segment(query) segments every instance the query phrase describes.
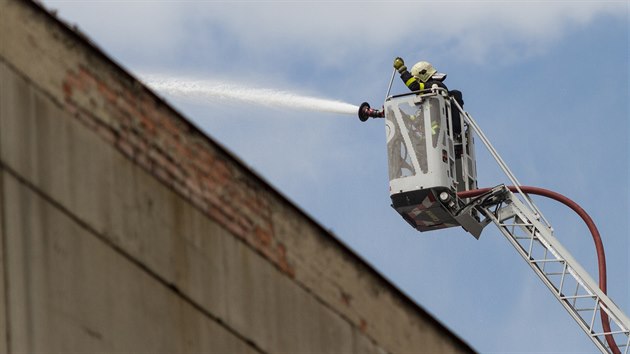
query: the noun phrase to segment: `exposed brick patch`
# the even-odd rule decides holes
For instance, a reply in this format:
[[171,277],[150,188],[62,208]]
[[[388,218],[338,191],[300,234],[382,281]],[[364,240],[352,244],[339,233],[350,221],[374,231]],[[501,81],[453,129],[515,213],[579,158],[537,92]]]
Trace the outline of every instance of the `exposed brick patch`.
[[74,113],[76,118],[127,157],[185,198],[231,233],[244,240],[289,276],[294,277],[295,271],[288,256],[286,247],[278,242],[274,236],[268,192],[262,189],[242,168],[195,129],[168,110],[139,84],[121,82],[119,78],[103,77],[84,66],[77,69],[68,71],[62,85],[67,110]]
[[290,276],[290,277],[294,277],[295,275],[295,271],[293,267],[291,267],[286,257],[286,247],[281,243],[279,243],[276,249],[279,262],[280,269]]
[[368,324],[366,320],[362,318],[360,320],[359,329],[362,333],[366,333],[367,331]]
[[259,244],[263,247],[267,247],[271,244],[272,240],[272,236],[270,232],[261,227],[257,226],[254,231],[257,240]]

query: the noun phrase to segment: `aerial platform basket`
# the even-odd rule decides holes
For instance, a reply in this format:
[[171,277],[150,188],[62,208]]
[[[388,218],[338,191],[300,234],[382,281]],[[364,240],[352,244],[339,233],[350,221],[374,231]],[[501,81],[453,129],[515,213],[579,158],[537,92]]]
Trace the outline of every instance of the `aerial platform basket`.
[[[390,97],[385,100],[384,109],[388,157],[390,195],[393,208],[412,226],[421,232],[463,225],[455,216],[464,204],[457,196],[456,192],[475,189],[477,185],[475,154],[472,133],[459,114],[452,114],[451,100],[447,91],[439,88]],[[455,125],[453,119],[459,120]],[[454,126],[460,128],[455,131]]]

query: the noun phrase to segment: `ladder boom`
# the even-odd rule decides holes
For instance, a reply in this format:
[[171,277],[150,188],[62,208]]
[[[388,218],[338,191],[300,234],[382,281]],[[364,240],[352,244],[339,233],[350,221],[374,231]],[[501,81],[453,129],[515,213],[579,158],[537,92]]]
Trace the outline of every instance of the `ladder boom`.
[[[490,222],[494,223],[504,236],[515,248],[588,336],[603,353],[615,353],[608,342],[613,340],[619,351],[628,354],[630,343],[630,321],[609,297],[600,290],[597,284],[553,235],[552,230],[538,220],[537,215],[505,186],[501,185],[474,200],[475,208]],[[611,330],[605,331],[600,323],[596,322],[597,312],[606,314],[610,322]]]
[[[523,193],[516,178],[470,114],[464,110],[455,100],[451,99],[452,104],[459,110],[466,123],[475,131],[498,164],[523,198],[524,202],[519,199],[504,185],[499,186],[471,201],[464,210],[469,214],[471,207],[486,217],[477,224],[477,229],[485,227],[489,222],[493,222],[516,249],[588,336],[603,353],[630,353],[630,320],[598,286],[589,275],[553,235],[553,229],[529,196]],[[602,320],[600,324],[596,323],[595,319],[598,311]]]

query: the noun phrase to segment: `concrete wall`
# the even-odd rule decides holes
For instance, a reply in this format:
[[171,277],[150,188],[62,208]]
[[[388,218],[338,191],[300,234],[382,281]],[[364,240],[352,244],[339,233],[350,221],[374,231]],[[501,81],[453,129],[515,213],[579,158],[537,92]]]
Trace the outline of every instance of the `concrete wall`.
[[176,352],[275,353],[322,352],[371,353],[472,352],[469,347],[379,275],[301,211],[108,58],[74,30],[68,28],[33,3],[15,0],[4,0],[0,2],[0,329],[0,352]]

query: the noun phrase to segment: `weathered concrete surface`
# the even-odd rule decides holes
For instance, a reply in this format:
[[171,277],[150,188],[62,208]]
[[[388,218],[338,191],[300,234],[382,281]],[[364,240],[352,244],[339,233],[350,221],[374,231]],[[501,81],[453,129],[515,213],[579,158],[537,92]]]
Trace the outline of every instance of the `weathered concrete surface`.
[[[8,353],[7,340],[7,317],[6,313],[7,307],[7,303],[5,297],[6,290],[5,287],[5,242],[4,221],[3,223],[4,215],[4,207],[5,203],[3,190],[4,190],[3,174],[4,170],[0,164],[0,353]],[[4,86],[3,81],[0,79],[0,97],[3,97]],[[0,116],[3,115],[2,110],[3,108],[1,102],[3,101],[0,99]],[[3,76],[0,72],[0,78]],[[0,123],[0,132],[2,128]]]
[[69,352],[94,352],[96,347],[101,352],[166,352],[171,353],[194,352],[256,353],[253,347],[193,306],[126,257],[115,250],[54,204],[5,172],[4,177],[5,200],[10,206],[6,211],[6,244],[8,257],[9,279],[8,299],[10,304],[9,313],[11,320],[11,350],[16,353]]
[[[32,188],[52,199],[61,208],[76,218],[102,240],[102,247],[113,248],[123,256],[139,263],[167,287],[174,286],[195,304],[219,319],[266,351],[315,352],[353,351],[352,327],[345,321],[249,247],[201,213],[188,202],[147,174],[95,134],[70,117],[26,82],[5,69],[4,79],[21,99],[3,102],[10,112],[3,117],[0,137],[7,167],[14,174],[34,184]],[[16,202],[7,195],[7,232],[9,239],[27,237],[31,231],[16,230],[12,224],[21,211],[15,213]],[[37,239],[23,247],[28,250],[39,246]],[[22,253],[9,250],[9,265],[15,256]],[[30,308],[36,304],[26,303],[17,308]],[[70,278],[74,275],[70,268],[63,276]],[[20,275],[10,278],[10,284],[20,280]],[[25,333],[18,327],[12,327],[12,332]],[[106,272],[107,263],[103,263],[101,271]],[[10,302],[20,297],[15,295]]]
[[[111,317],[136,326],[148,320],[146,337],[159,341],[166,330],[173,333],[167,348],[174,351],[222,348],[268,352],[471,352],[470,348],[392,286],[274,190],[94,48],[33,4],[11,0],[0,2],[0,164],[0,234],[10,250],[0,264],[7,267],[6,307],[11,309],[7,323],[8,351],[47,348],[118,351],[140,349],[146,338],[116,332]],[[204,346],[215,336],[224,347]],[[58,296],[62,312],[47,298]],[[160,327],[160,318],[176,322]],[[79,303],[75,312],[62,306]],[[74,341],[70,335],[84,335]]]

